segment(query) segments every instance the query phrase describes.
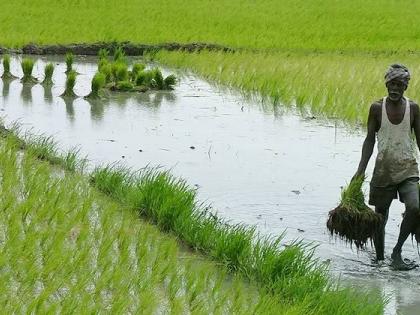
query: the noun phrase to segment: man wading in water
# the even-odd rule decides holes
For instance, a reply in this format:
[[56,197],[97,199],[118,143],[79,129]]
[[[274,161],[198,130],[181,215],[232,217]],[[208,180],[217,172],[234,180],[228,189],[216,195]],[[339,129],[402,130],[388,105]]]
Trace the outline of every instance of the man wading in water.
[[420,149],[420,115],[419,106],[402,95],[407,88],[411,76],[408,70],[404,65],[392,64],[385,75],[385,82],[388,92],[388,96],[372,104],[370,108],[368,119],[368,132],[362,148],[362,154],[358,169],[355,176],[364,175],[369,160],[372,154],[375,143],[375,135],[377,135],[378,143],[378,153],[370,186],[369,204],[375,206],[375,211],[382,214],[384,222],[381,229],[374,238],[377,262],[384,260],[385,226],[388,218],[389,208],[393,199],[397,199],[397,192],[401,202],[405,204],[405,213],[401,225],[398,241],[391,254],[392,266],[397,270],[409,270],[418,266],[412,263],[405,263],[401,256],[402,247],[409,235],[414,230],[419,210],[419,194],[418,187],[419,173],[416,159],[417,149],[410,135],[413,129],[416,139],[417,145]]

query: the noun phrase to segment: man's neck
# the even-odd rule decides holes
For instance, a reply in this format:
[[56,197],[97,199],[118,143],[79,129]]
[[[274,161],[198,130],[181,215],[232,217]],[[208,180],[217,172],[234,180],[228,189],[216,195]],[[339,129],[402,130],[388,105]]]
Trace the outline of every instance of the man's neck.
[[404,96],[402,96],[402,97],[395,101],[391,100],[388,96],[387,98],[387,102],[391,105],[394,106],[398,106],[402,104],[404,99]]

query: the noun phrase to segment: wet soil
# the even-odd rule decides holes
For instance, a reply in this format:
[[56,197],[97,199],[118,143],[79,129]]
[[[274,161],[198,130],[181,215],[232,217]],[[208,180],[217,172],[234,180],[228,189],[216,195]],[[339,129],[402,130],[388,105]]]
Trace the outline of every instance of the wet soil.
[[[0,81],[0,113],[7,125],[19,120],[23,129],[54,136],[64,149],[79,146],[82,155],[88,155],[92,165],[117,161],[135,168],[151,165],[171,169],[173,174],[185,178],[190,185],[196,187],[199,199],[212,205],[213,211],[235,223],[240,222],[256,226],[260,233],[278,235],[286,230],[285,243],[298,238],[316,245],[315,256],[330,263],[332,273],[348,284],[377,289],[390,296],[387,314],[411,314],[419,308],[420,284],[419,270],[396,272],[389,267],[389,256],[397,238],[403,210],[402,204],[396,201],[392,205],[386,231],[386,263],[379,265],[370,263],[375,254],[369,246],[366,251],[359,251],[338,240],[331,239],[326,224],[329,210],[335,208],[339,202],[341,187],[347,183],[356,170],[364,137],[364,131],[346,128],[334,122],[326,122],[310,116],[305,117],[284,106],[275,108],[259,101],[246,99],[234,92],[223,90],[186,73],[176,73],[181,79],[174,91],[154,91],[141,94],[112,93],[106,98],[92,101],[82,98],[90,93],[90,81],[96,70],[95,58],[77,57],[74,66],[79,75],[74,90],[79,97],[71,99],[61,98],[65,83],[65,72],[64,56],[42,56],[35,65],[34,74],[41,81],[46,61],[56,63],[53,87],[45,88],[41,85],[24,85],[18,80]],[[404,256],[419,261],[416,246],[408,240],[403,249]],[[12,74],[22,77],[18,60],[12,58]],[[372,173],[373,156],[367,172]],[[173,73],[173,68],[163,74]]]
[[11,53],[34,55],[63,55],[69,52],[71,52],[76,55],[96,56],[100,49],[107,49],[111,52],[115,50],[116,47],[121,47],[127,56],[141,56],[146,53],[160,51],[158,50],[176,51],[197,52],[205,50],[210,51],[214,51],[233,52],[233,49],[225,46],[209,43],[165,43],[152,45],[128,42],[99,42],[95,43],[79,43],[56,45],[46,45],[28,44],[19,49],[15,49],[4,47],[0,47],[0,54]]

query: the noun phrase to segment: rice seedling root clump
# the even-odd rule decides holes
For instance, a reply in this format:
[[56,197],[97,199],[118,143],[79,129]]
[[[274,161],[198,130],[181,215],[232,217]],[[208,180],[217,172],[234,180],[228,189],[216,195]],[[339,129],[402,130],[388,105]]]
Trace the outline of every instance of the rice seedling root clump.
[[42,83],[44,85],[52,85],[53,83],[52,78],[54,70],[54,66],[53,63],[48,63],[45,68],[44,73],[44,79]]
[[34,65],[34,60],[30,58],[24,58],[21,63],[22,70],[23,72],[23,76],[21,80],[21,82],[26,83],[37,83],[38,81],[37,79],[32,76],[32,73]]
[[348,186],[342,191],[340,204],[334,209],[330,211],[327,223],[327,227],[331,234],[332,235],[337,235],[342,239],[350,243],[350,244],[354,243],[358,249],[364,248],[369,239],[372,240],[377,230],[381,227],[382,221],[382,216],[374,211],[365,204],[364,195],[362,189],[362,185],[364,181],[364,177],[360,176],[352,180]]
[[2,60],[3,68],[3,73],[1,77],[6,80],[9,79],[13,79],[17,78],[15,76],[11,74],[10,67],[10,55],[7,55],[7,54],[3,56],[3,62]]
[[73,70],[68,73],[67,74],[65,86],[65,90],[63,94],[60,96],[65,97],[77,97],[77,96],[73,90],[75,85],[77,73]]
[[91,87],[91,93],[87,96],[85,97],[90,98],[98,98],[100,90],[105,86],[106,82],[106,78],[105,74],[98,72],[94,75],[94,76],[92,80]]

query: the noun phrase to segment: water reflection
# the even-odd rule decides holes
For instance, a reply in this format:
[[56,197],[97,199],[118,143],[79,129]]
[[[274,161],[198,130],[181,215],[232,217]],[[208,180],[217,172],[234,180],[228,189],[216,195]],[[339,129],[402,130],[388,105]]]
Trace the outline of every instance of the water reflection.
[[35,84],[27,83],[22,83],[21,96],[22,99],[24,104],[29,105],[29,104],[32,105],[32,88],[34,85]]
[[75,119],[74,102],[76,98],[77,97],[64,96],[59,97],[64,101],[66,110],[67,117],[69,121],[73,123]]
[[89,98],[85,98],[85,100],[90,106],[90,116],[92,121],[99,122],[103,120],[104,116],[105,107],[104,100],[100,98],[94,98],[96,99]]
[[2,96],[6,99],[8,98],[10,90],[10,85],[13,80],[14,79],[4,79],[2,80],[3,84]]
[[50,85],[43,85],[44,95],[44,101],[45,99],[46,103],[51,104],[53,100],[52,90],[52,86]]

